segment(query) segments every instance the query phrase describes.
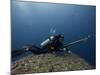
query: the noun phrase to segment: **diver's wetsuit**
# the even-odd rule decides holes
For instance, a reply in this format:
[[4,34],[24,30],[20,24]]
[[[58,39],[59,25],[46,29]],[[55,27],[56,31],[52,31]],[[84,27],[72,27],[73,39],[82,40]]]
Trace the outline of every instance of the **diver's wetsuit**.
[[60,51],[60,49],[63,45],[63,43],[58,40],[55,40],[51,45],[54,47],[55,51]]
[[35,46],[33,46],[28,50],[35,54],[47,53],[47,50],[45,49],[40,48],[34,45]]

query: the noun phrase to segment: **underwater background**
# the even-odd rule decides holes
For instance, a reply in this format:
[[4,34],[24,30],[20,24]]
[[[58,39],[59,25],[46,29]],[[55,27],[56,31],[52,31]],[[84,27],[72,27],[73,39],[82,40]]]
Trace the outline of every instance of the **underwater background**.
[[[89,35],[94,35],[96,34],[96,6],[81,5],[65,4],[47,3],[32,2],[28,2],[12,0],[11,3],[11,26],[12,40],[11,38],[12,46],[12,50],[16,50],[22,48],[22,46],[28,43],[33,43],[37,45],[38,46],[40,46],[40,43],[46,39],[48,38],[48,36],[56,34],[63,34],[64,36],[65,43],[67,44],[71,42],[75,41],[81,38],[87,37]],[[95,54],[96,50],[95,45],[95,35],[88,40],[85,42],[80,43],[69,47],[70,50],[86,60],[89,63],[94,66],[96,65],[95,58]]]

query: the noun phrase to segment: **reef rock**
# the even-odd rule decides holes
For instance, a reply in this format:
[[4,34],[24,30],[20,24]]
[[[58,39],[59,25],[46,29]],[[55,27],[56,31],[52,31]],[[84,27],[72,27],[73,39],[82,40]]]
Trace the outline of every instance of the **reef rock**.
[[77,55],[73,53],[69,53],[61,55],[58,55],[54,53],[45,53],[47,54],[44,54],[34,55],[35,54],[28,56],[16,61],[17,62],[12,63],[11,68],[11,73],[12,75],[19,74],[26,74],[35,73],[39,73],[54,72],[69,71],[80,70],[84,70],[93,69],[93,67],[87,63],[84,59],[81,58]]

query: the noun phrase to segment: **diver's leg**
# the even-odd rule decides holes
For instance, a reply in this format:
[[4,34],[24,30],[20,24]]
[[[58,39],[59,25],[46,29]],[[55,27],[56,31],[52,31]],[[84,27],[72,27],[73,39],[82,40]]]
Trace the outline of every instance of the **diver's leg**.
[[45,52],[48,52],[44,49],[38,47],[34,45],[35,46],[33,46],[28,50],[35,54],[47,53]]

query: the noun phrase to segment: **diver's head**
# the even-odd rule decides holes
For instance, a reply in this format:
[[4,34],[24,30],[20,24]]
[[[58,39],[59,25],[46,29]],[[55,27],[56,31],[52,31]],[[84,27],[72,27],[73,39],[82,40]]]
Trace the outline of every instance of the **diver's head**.
[[60,42],[64,41],[64,36],[59,34],[58,37],[59,41],[62,41]]
[[62,42],[63,40],[64,42],[64,36],[59,34],[60,35],[53,35],[48,38],[52,41],[53,41],[57,40]]

